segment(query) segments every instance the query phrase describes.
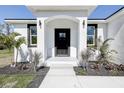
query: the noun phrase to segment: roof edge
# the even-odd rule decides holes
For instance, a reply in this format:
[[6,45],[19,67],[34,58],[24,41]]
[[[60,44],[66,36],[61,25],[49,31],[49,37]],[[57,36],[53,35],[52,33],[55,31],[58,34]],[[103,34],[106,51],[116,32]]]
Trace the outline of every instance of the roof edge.
[[123,9],[124,9],[124,7],[123,7],[118,10],[114,12],[114,13],[104,19],[107,20],[108,19],[119,12]]
[[101,19],[103,18],[97,19],[99,18],[94,18],[92,19],[93,18],[87,20],[106,20],[105,18]]
[[107,20],[108,19],[119,12],[124,9],[124,7],[121,7],[121,8],[110,15],[108,17],[104,18],[90,18],[87,20]]
[[30,18],[32,19],[28,18],[26,19],[24,18],[25,19],[19,18],[21,19],[17,18],[6,18],[3,20],[38,20],[35,18]]

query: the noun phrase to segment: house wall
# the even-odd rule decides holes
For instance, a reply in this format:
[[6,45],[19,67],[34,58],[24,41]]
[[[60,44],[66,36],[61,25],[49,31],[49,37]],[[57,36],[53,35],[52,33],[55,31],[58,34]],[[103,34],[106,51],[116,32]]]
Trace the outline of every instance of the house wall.
[[[27,38],[27,29],[27,24],[21,24],[17,23],[19,24],[13,24],[14,28],[14,32],[20,33],[21,35],[25,37],[25,38]],[[27,39],[26,39],[26,43],[27,41]]]
[[108,37],[115,37],[118,33],[124,23],[124,14],[122,15],[118,17],[117,17],[109,22],[108,23]]
[[113,62],[120,64],[124,64],[124,55],[123,57],[124,53],[124,14],[122,14],[122,15],[115,18],[108,23],[108,36],[106,37],[110,38],[114,38],[113,42],[112,40],[111,43],[111,47],[110,45],[111,49],[112,49],[116,50],[118,53],[114,55],[114,61]]
[[97,34],[97,38],[100,38],[100,36],[102,41],[103,41],[107,39],[107,23],[98,23]]

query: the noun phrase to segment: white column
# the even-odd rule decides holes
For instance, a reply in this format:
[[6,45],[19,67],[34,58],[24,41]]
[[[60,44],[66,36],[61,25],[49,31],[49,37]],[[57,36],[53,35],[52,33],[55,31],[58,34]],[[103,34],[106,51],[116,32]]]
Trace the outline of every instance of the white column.
[[87,47],[87,17],[82,17],[78,18],[79,20],[79,26],[78,39],[79,43],[78,41],[78,56],[79,60],[81,56],[81,51],[85,50]]
[[43,56],[42,60],[44,63],[45,59],[45,54],[46,56],[45,51],[45,25],[44,21],[45,23],[45,18],[37,18],[37,42],[38,52],[41,52],[42,54],[42,58]]

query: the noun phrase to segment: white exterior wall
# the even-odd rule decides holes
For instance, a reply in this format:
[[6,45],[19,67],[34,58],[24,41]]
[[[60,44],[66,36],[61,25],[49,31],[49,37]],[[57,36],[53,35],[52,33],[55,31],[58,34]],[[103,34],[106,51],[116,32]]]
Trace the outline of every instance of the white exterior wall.
[[102,41],[103,41],[107,39],[107,30],[108,32],[107,27],[107,23],[98,23],[97,34],[97,38],[100,38],[100,36]]
[[[79,44],[78,49],[78,59],[81,60],[81,52],[85,50],[86,48],[87,50],[87,17],[78,17],[79,21],[79,31],[78,44]],[[84,22],[84,27],[83,25]]]
[[[42,53],[43,58],[42,59],[43,63],[44,62],[46,57],[46,55],[45,51],[46,53],[45,49],[46,45],[45,47],[45,19],[47,18],[37,18],[37,47],[39,52]],[[39,25],[39,21],[41,21],[41,28]]]
[[116,61],[112,61],[119,64],[124,64],[124,14],[120,16],[119,16],[112,20],[108,23],[108,38],[114,38],[114,39],[111,43],[111,49],[113,49],[117,51],[118,53],[118,54],[114,56],[114,60]]
[[[21,35],[25,37],[25,38],[27,38],[27,29],[27,24],[23,24],[25,23],[21,24],[13,24],[14,26],[14,32],[20,33]],[[27,41],[27,39],[26,39],[26,43]]]
[[121,28],[124,23],[124,14],[120,16],[115,19],[114,19],[108,23],[108,37],[115,37]]

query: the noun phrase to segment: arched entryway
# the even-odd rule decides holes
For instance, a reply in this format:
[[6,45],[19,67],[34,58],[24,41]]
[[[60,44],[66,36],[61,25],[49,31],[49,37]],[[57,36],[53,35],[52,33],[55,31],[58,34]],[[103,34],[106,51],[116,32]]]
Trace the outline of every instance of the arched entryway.
[[78,45],[79,45],[78,43],[79,39],[78,41],[79,30],[78,32],[79,26],[79,20],[73,17],[69,16],[62,15],[60,16],[54,16],[49,18],[45,20],[45,54],[46,58],[59,56],[59,57],[63,56],[72,57],[77,57],[78,52],[77,48],[78,50]]

